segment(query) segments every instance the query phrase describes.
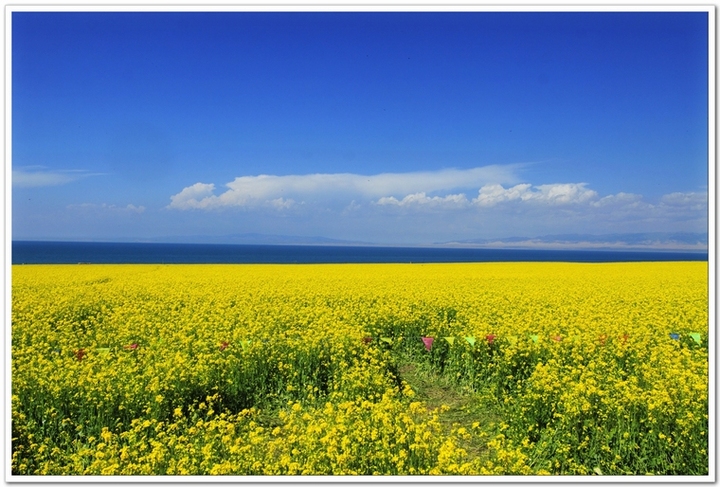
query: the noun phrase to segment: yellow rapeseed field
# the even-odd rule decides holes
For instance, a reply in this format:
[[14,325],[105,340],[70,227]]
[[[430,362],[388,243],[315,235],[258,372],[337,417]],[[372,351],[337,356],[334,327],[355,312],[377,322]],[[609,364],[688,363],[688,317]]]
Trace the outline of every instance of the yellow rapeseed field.
[[41,265],[12,266],[12,473],[16,475],[456,475],[623,474],[708,475],[708,267],[706,262],[581,264],[547,263],[279,265]]

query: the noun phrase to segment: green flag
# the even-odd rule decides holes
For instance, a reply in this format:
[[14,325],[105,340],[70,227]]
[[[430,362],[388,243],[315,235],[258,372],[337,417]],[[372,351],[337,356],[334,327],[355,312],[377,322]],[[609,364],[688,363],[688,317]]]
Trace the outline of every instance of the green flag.
[[469,336],[465,336],[467,337],[464,337],[467,342],[472,346],[470,347],[474,347],[476,341],[475,337]]
[[538,343],[539,337],[538,335],[530,335],[530,337],[534,343]]
[[380,340],[386,343],[390,344],[392,343],[392,339],[387,337],[381,337]]
[[689,334],[689,335],[696,343],[701,344],[701,337],[700,333],[694,332],[690,333]]

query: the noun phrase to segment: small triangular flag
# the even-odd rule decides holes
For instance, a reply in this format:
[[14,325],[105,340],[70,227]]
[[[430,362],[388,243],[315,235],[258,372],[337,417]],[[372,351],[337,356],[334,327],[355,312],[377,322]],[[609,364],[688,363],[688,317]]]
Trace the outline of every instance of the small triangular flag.
[[674,340],[679,340],[679,334],[677,333],[670,333],[670,338]]
[[454,343],[455,338],[453,337],[444,337],[447,342],[451,345],[455,344]]
[[507,339],[512,345],[515,345],[517,342],[517,337],[513,336],[508,336]]
[[465,336],[467,337],[464,337],[467,342],[472,346],[470,347],[474,347],[476,341],[475,337],[469,336]]
[[385,337],[381,337],[380,340],[386,343],[391,344],[392,342],[391,338]]
[[701,344],[701,337],[700,333],[694,332],[689,333],[689,335],[696,343]]
[[539,337],[538,335],[530,335],[531,340],[535,343],[538,343]]
[[427,350],[429,351],[431,350],[434,339],[433,337],[421,337],[422,340]]
[[240,342],[243,350],[246,350],[249,345],[251,344],[251,340],[243,340]]

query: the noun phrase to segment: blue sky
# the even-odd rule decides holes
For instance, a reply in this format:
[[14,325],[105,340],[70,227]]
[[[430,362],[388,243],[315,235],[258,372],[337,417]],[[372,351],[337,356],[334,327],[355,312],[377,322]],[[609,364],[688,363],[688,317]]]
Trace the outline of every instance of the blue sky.
[[12,27],[12,239],[105,240],[253,233],[323,237],[381,243],[418,244],[453,240],[570,233],[699,232],[707,231],[708,169],[707,12],[583,12],[251,13],[13,12]]

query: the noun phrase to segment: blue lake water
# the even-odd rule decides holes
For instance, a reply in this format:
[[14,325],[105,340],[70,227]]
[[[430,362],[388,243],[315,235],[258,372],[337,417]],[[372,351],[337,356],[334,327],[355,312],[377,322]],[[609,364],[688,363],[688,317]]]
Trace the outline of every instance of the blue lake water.
[[361,246],[284,245],[244,245],[196,244],[78,242],[12,241],[12,264],[142,263],[189,264],[214,263],[427,263],[460,262],[626,262],[653,261],[708,261],[708,252],[569,250],[485,249],[467,248],[383,247]]

